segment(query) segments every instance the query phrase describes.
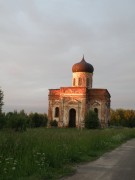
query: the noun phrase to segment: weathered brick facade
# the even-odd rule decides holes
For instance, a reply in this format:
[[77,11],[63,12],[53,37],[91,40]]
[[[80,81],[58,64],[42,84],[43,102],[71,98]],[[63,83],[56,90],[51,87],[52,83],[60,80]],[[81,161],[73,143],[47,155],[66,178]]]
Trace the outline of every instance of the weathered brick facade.
[[49,98],[48,119],[51,120],[57,120],[59,128],[60,127],[84,127],[84,121],[85,113],[90,109],[91,109],[98,113],[99,120],[102,127],[107,127],[110,119],[110,95],[107,89],[93,89],[92,86],[92,78],[94,69],[93,66],[86,62],[83,57],[82,62],[75,64],[72,68],[73,74],[72,83],[72,87],[62,87],[59,89],[50,89],[49,92]]

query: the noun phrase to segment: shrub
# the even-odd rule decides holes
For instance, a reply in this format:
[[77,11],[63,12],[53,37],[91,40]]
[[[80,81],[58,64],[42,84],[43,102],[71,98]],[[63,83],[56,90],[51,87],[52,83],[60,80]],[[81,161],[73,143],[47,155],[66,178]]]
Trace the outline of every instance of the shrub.
[[11,113],[13,112],[9,112],[6,116],[7,122],[7,127],[15,130],[16,131],[25,131],[26,129],[26,127],[27,117],[21,114],[16,113],[18,112]]
[[56,120],[52,120],[51,122],[50,120],[50,125],[53,127],[58,127],[58,122]]
[[29,119],[30,123],[29,121],[30,127],[34,127],[34,128],[47,126],[48,119],[46,114],[42,114],[34,113],[35,114],[31,113],[29,116]]
[[85,123],[85,127],[88,129],[95,129],[100,127],[99,121],[97,113],[93,112],[95,111],[90,110],[86,113],[85,117],[85,121],[84,119]]

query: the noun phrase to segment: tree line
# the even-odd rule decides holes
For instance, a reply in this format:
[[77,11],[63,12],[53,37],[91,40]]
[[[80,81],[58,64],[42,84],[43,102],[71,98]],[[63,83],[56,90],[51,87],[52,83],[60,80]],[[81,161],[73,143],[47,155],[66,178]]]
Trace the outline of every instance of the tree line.
[[1,113],[0,118],[0,129],[6,128],[10,128],[16,131],[25,131],[27,127],[28,128],[34,128],[43,127],[47,126],[48,118],[46,114],[33,113],[27,114],[26,114],[24,110],[19,111],[21,112],[13,111],[15,112]]
[[[113,127],[117,126],[122,127],[134,128],[135,126],[135,110],[125,109],[115,109],[117,110],[111,109],[110,112],[110,121],[108,125],[110,126],[108,127]],[[85,118],[85,127],[89,129],[93,129],[101,127],[100,126],[99,120],[97,114],[95,114],[95,112],[91,111],[91,110],[87,112]]]
[[14,111],[15,112],[2,113],[2,108],[4,104],[3,100],[4,96],[4,94],[0,87],[0,129],[6,128],[10,128],[15,130],[16,131],[22,131],[26,130],[27,127],[30,128],[44,127],[47,126],[48,119],[47,114],[31,113],[29,115],[24,112],[26,111],[22,110],[20,112]]
[[112,126],[116,126],[131,127],[129,128],[135,127],[135,110],[125,109],[117,109],[115,110],[111,109],[110,114],[110,118],[111,116],[110,121],[110,125]]

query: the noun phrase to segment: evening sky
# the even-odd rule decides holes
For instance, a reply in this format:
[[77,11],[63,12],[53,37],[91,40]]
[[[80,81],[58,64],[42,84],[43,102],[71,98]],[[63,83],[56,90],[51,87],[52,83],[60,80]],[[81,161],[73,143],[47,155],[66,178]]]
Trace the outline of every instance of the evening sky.
[[71,86],[72,72],[72,64],[79,62],[82,58],[83,54],[86,61],[94,66],[93,83],[93,88],[107,88],[111,95],[111,108],[118,108],[135,109],[135,0],[49,0],[0,0],[0,86],[4,92],[4,112],[23,109],[27,112],[47,112],[48,104],[48,89],[67,86]]

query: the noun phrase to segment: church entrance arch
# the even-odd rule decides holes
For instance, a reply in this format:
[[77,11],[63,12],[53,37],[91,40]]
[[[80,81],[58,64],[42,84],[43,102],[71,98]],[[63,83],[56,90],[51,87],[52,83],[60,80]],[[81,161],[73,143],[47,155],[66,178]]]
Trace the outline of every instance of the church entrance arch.
[[76,127],[76,110],[72,108],[71,110],[70,108],[69,115],[69,127],[73,127],[71,128]]

